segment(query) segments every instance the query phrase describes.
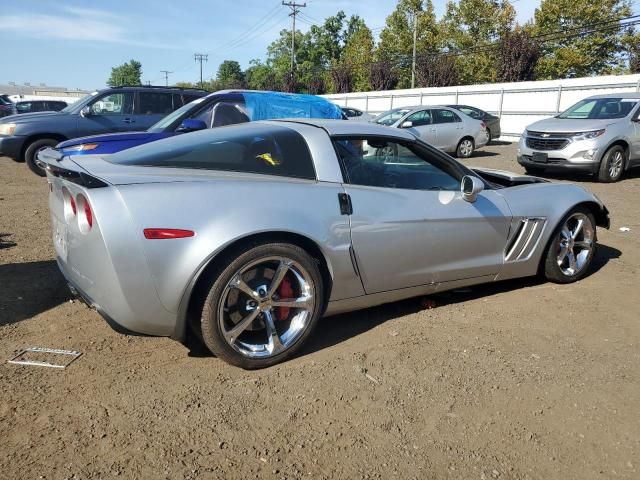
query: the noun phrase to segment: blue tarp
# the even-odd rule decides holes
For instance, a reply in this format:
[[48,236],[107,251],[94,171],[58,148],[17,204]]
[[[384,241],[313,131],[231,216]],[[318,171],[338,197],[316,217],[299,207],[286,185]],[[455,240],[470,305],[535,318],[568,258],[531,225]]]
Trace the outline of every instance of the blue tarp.
[[251,120],[252,121],[287,118],[309,118],[332,119],[339,119],[343,118],[341,109],[336,105],[323,98],[317,96],[304,94],[294,94],[274,92],[241,92],[245,99],[245,106]]

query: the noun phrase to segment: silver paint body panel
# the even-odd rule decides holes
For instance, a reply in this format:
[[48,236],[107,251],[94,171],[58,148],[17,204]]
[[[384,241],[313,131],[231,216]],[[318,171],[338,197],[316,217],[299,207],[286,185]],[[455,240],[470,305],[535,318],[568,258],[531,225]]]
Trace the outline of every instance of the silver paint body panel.
[[[110,163],[97,156],[83,156],[81,164],[66,156],[55,166],[75,172],[86,172],[110,184],[103,188],[86,188],[48,173],[48,179],[53,185],[50,206],[58,264],[65,277],[102,312],[132,332],[182,338],[186,310],[194,284],[206,265],[228,246],[249,236],[274,232],[302,236],[319,248],[332,280],[327,315],[461,286],[535,274],[551,233],[566,212],[579,203],[592,202],[604,208],[598,199],[581,187],[566,184],[538,183],[482,191],[474,204],[462,200],[460,192],[426,191],[344,185],[339,162],[329,135],[377,135],[413,141],[414,137],[407,131],[362,122],[294,120],[261,123],[297,130],[309,144],[318,180],[303,180],[257,174],[171,168],[126,166]],[[63,186],[74,195],[82,194],[88,198],[94,213],[94,226],[84,234],[73,221],[66,221],[62,191]],[[529,217],[545,219],[534,238],[530,239],[527,257],[506,261],[506,250],[520,224]],[[151,227],[177,228],[196,231],[194,237],[168,240],[146,240],[142,229]],[[353,215],[341,215],[337,194],[346,192],[352,197]],[[205,138],[209,131],[191,133],[194,139]],[[162,140],[170,149],[173,139]]]

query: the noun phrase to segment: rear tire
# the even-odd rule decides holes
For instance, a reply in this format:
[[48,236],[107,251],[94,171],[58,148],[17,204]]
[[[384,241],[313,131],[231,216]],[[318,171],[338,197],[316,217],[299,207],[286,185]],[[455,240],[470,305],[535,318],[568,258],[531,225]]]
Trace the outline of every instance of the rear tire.
[[491,143],[492,139],[493,141],[492,134],[490,128],[487,127],[486,129],[487,135],[487,145]]
[[469,137],[464,137],[466,138],[461,139],[456,149],[456,156],[459,158],[470,158],[474,151],[475,147],[473,139]]
[[45,170],[41,168],[35,163],[37,154],[45,148],[51,147],[55,147],[59,143],[59,140],[52,139],[48,138],[49,139],[43,139],[37,140],[31,143],[27,148],[25,152],[25,160],[30,170],[34,173],[42,177],[46,176]]
[[544,274],[547,280],[557,283],[572,283],[584,277],[588,272],[596,251],[596,225],[594,215],[587,209],[578,206],[572,210],[564,217],[555,230],[545,253],[544,262]]
[[[201,318],[201,329],[204,342],[214,355],[233,365],[246,369],[264,368],[291,358],[303,345],[313,330],[324,309],[324,287],[317,261],[301,248],[295,245],[283,243],[269,243],[250,248],[228,263],[214,279],[204,303]],[[273,302],[283,302],[289,305],[272,305]]]
[[627,152],[621,145],[615,145],[606,151],[601,161],[597,177],[599,182],[608,183],[619,181],[622,177],[627,161]]

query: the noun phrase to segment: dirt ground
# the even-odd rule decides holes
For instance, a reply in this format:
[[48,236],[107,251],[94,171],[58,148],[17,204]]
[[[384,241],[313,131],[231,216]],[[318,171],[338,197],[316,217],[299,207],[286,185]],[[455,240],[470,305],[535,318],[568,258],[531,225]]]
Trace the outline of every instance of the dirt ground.
[[[618,184],[595,184],[588,178],[573,179],[596,192],[612,212],[612,230],[599,232],[600,247],[593,273],[578,284],[559,286],[531,278],[434,296],[435,309],[423,309],[420,298],[322,320],[311,342],[295,360],[262,371],[246,372],[166,338],[124,336],[113,332],[97,314],[71,298],[55,265],[48,218],[46,182],[32,175],[24,165],[0,157],[0,479],[96,479],[100,478],[175,479],[323,478],[366,479],[569,479],[640,478],[640,297],[637,284],[640,261],[640,176],[637,172]],[[5,363],[17,350],[30,345],[79,350],[84,354],[66,370],[18,366]],[[470,164],[521,171],[515,160],[515,145],[497,144],[471,158]]]

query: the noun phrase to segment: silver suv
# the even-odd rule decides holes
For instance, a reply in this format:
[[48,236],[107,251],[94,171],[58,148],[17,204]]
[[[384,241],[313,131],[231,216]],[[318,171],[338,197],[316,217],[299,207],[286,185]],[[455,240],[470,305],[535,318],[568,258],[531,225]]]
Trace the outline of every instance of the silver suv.
[[620,180],[624,172],[633,166],[640,165],[640,132],[639,113],[640,93],[621,93],[588,97],[557,116],[536,122],[527,127],[520,140],[517,155],[518,162],[531,174],[539,174],[546,170],[573,170],[592,173],[602,182],[614,182]]

